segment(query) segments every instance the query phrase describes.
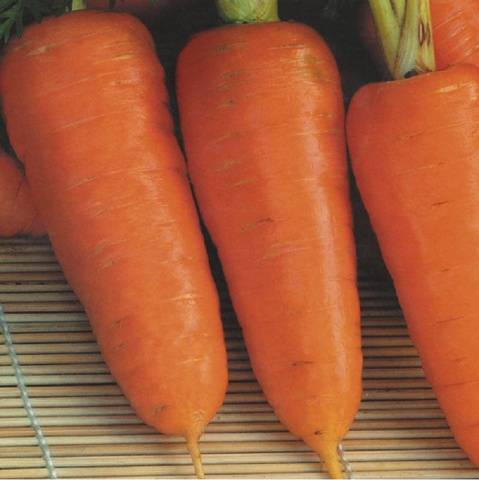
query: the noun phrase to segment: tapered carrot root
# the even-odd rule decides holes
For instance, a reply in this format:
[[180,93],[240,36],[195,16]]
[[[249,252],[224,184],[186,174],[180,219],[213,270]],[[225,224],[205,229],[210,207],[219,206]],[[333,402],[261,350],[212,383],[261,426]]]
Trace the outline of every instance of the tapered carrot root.
[[338,442],[337,438],[325,437],[321,435],[314,435],[314,434],[303,438],[306,444],[314,451],[318,454],[330,476],[334,479],[340,479],[344,478],[344,475],[338,453]]
[[156,57],[153,42],[144,26],[130,15],[83,11],[44,21],[27,29],[22,37],[11,42],[0,69],[0,85],[3,109],[11,142],[25,166],[35,202],[45,223],[57,256],[68,280],[84,305],[104,357],[113,375],[140,417],[147,423],[164,433],[198,438],[223,401],[227,383],[227,367],[218,300],[185,170],[184,160],[175,137],[164,80],[164,72]]
[[177,83],[181,123],[192,181],[203,217],[217,247],[256,377],[279,418],[292,432],[303,439],[322,456],[332,475],[341,476],[336,449],[356,414],[361,394],[361,359],[358,298],[355,280],[355,258],[348,190],[341,88],[335,62],[327,46],[313,30],[295,23],[272,22],[268,23],[225,27],[201,33],[190,42],[180,56],[177,73]]
[[193,465],[194,465],[195,473],[198,479],[205,479],[204,471],[201,458],[201,455],[198,443],[198,436],[189,434],[187,434],[186,438],[187,442],[187,446],[192,459]]
[[431,383],[456,439],[474,463],[479,464],[479,366],[477,359],[479,348],[479,335],[477,326],[479,270],[479,69],[471,65],[459,65],[446,70],[401,81],[369,85],[361,89],[352,100],[347,120],[348,138],[354,173],[363,199],[379,241],[384,258],[392,276],[411,336],[419,351],[426,375]]
[[25,178],[16,166],[13,159],[4,151],[0,149],[0,236],[9,237],[17,235],[30,234],[36,236],[44,235],[45,231],[39,217],[38,213],[34,207],[29,186]]

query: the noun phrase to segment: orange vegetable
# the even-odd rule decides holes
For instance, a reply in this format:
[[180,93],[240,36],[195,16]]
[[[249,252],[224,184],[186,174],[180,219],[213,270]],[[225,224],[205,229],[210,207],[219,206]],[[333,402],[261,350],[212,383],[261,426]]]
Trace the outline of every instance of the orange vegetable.
[[45,20],[26,29],[24,35],[10,44],[0,69],[1,97],[9,135],[17,154],[24,162],[34,198],[66,277],[84,305],[104,357],[112,373],[140,417],[147,423],[164,433],[186,436],[201,476],[196,441],[223,401],[227,382],[227,367],[217,295],[211,274],[181,152],[175,138],[164,81],[164,72],[156,57],[153,42],[145,27],[133,17],[123,14],[83,11]]
[[392,276],[411,336],[419,351],[427,378],[431,383],[457,440],[475,464],[479,464],[479,366],[477,359],[479,336],[476,319],[479,308],[476,286],[479,280],[479,192],[479,68],[469,65],[459,65],[446,70],[403,80],[365,86],[353,97],[347,119],[348,141],[356,180],[376,233],[388,268]]
[[[435,48],[436,64],[438,69],[443,69],[451,65],[462,63],[470,63],[479,66],[479,0],[430,0],[430,5]],[[359,22],[361,38],[366,47],[371,53],[374,61],[383,69],[382,55],[377,43],[377,34],[367,0],[364,0],[360,8]]]
[[324,41],[310,28],[296,23],[273,22],[223,27],[201,33],[192,39],[181,54],[176,73],[181,122],[190,173],[202,215],[217,247],[254,370],[268,400],[284,425],[319,454],[334,477],[342,478],[336,447],[347,431],[357,411],[361,392],[361,356],[358,296],[356,286],[355,258],[349,201],[341,87],[335,61]]
[[448,66],[460,63],[471,63],[479,67],[479,0],[430,0],[437,67],[442,70]]
[[4,151],[0,149],[0,236],[9,237],[17,235],[30,234],[35,236],[44,234],[44,229],[37,212],[33,205],[30,190],[26,180],[16,166],[13,159]]

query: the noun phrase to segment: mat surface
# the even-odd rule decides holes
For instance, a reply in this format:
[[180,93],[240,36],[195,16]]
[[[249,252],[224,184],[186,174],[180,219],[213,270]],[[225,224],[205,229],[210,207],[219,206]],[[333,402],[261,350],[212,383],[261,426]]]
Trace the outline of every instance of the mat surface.
[[[24,405],[5,338],[0,338],[0,478],[48,478],[56,474],[59,478],[132,477],[156,478],[192,475],[192,467],[182,439],[163,437],[144,425],[134,414],[116,386],[100,356],[81,306],[65,281],[48,241],[0,240],[0,296],[36,424],[40,428],[51,459],[50,472],[39,444],[38,428],[33,428]],[[360,412],[344,444],[345,454],[355,478],[479,478],[479,470],[473,468],[453,440],[432,392],[424,378],[416,352],[408,336],[391,285],[386,281],[360,277],[362,308],[363,345],[365,357],[364,394]],[[209,478],[326,478],[317,459],[302,442],[296,440],[280,425],[266,402],[252,374],[238,326],[225,290],[220,286],[230,365],[230,385],[225,405],[208,428],[201,444],[206,473]]]

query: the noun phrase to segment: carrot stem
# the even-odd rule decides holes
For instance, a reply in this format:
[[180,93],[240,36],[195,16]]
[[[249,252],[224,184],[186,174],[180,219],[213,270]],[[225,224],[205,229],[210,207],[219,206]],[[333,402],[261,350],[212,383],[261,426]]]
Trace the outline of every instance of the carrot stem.
[[279,21],[278,10],[278,0],[216,0],[216,3],[219,14],[226,23],[255,23]]
[[199,479],[205,479],[204,472],[201,457],[201,455],[198,443],[198,438],[195,434],[195,436],[187,436],[186,440],[187,442],[187,447],[191,457],[193,463],[196,476]]
[[85,0],[73,0],[72,3],[72,11],[81,10],[82,10],[86,9],[86,5]]
[[435,71],[435,61],[430,10],[429,0],[369,0],[370,7],[372,12],[385,60],[392,78],[397,79],[407,78],[408,76]]

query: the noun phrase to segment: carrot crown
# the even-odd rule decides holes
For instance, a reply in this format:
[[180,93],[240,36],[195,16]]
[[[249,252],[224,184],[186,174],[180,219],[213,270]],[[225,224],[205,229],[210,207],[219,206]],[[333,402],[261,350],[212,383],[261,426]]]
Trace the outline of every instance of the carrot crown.
[[428,72],[435,70],[435,61],[429,0],[368,0],[372,12],[385,60],[392,78],[397,79],[405,78],[412,75]]
[[72,7],[71,9],[72,11],[77,10],[82,10],[86,8],[86,5],[85,0],[73,0],[72,3]]
[[216,3],[219,14],[224,21],[228,23],[255,23],[279,21],[278,12],[278,0],[216,0]]

